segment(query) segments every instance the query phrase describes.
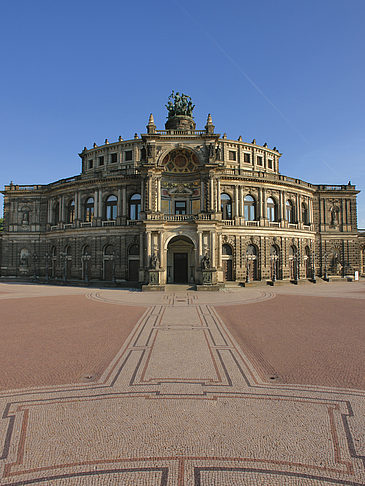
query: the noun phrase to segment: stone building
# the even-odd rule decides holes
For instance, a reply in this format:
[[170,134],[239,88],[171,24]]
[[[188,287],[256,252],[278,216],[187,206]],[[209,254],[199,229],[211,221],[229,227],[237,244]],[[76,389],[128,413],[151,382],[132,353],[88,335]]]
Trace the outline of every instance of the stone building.
[[357,271],[364,274],[365,252],[365,235],[359,235],[357,228],[356,197],[358,192],[351,183],[340,185],[317,185],[279,174],[280,151],[259,145],[255,141],[231,140],[216,133],[210,114],[203,130],[197,130],[192,114],[194,108],[189,97],[177,93],[169,100],[167,121],[164,130],[157,130],[151,113],[146,132],[129,140],[109,141],[81,152],[82,169],[79,175],[45,185],[6,185],[4,191],[4,229],[0,239],[1,277],[63,281],[101,281],[118,283],[129,282],[162,286],[167,283],[222,284],[229,281],[248,282],[259,280],[311,279],[315,276],[347,277]]

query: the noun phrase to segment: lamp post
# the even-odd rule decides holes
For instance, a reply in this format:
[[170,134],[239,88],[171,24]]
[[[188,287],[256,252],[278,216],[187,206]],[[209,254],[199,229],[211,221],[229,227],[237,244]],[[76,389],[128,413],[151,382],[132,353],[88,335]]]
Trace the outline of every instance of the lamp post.
[[38,255],[35,253],[33,253],[33,257],[34,271],[34,280],[37,280],[38,277],[37,272]]
[[324,254],[324,280],[328,280],[327,271],[327,259],[328,255],[326,251]]
[[277,277],[276,272],[277,263],[279,256],[275,254],[273,255],[271,255],[270,260],[271,258],[272,266],[272,282],[275,283]]
[[63,261],[63,281],[66,282],[67,278],[67,253],[65,252],[60,252],[60,258],[62,263]]
[[315,251],[313,248],[312,257],[312,279],[313,283],[316,283],[315,266]]
[[84,280],[87,284],[89,280],[89,265],[88,263],[92,256],[87,253],[86,253],[81,257],[82,261],[82,264]]
[[246,254],[246,282],[249,283],[250,283],[250,267],[252,263],[255,258],[255,256],[254,255]]
[[46,281],[48,284],[49,280],[49,266],[50,256],[48,252],[46,252],[45,256],[46,272]]

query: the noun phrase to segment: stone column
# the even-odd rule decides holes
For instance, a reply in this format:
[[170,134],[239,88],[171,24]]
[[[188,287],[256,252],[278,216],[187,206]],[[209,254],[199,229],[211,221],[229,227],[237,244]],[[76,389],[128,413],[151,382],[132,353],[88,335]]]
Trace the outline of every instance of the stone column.
[[141,179],[141,190],[140,188],[141,194],[141,211],[145,211],[145,181],[142,177]]
[[198,253],[199,263],[202,256],[203,249],[202,232],[200,231],[198,231],[198,245],[199,243]]
[[284,190],[281,194],[281,206],[280,210],[281,214],[281,219],[284,220],[285,220],[285,216],[286,200],[286,194]]
[[239,194],[238,187],[239,186],[235,185],[234,190],[234,200],[235,198],[234,204],[235,212],[234,216],[237,217],[239,216]]
[[263,219],[267,220],[267,212],[266,205],[267,207],[266,198],[266,189],[264,188],[262,188],[262,207]]
[[127,216],[127,202],[126,185],[122,186],[122,214],[123,216]]
[[82,218],[82,214],[81,199],[81,195],[79,191],[77,194],[77,209],[78,219],[81,220]]
[[118,191],[118,193],[117,198],[118,196],[117,207],[117,217],[121,217],[122,213],[122,190],[119,186]]
[[262,196],[262,190],[260,186],[258,189],[258,202],[257,200],[258,206],[258,214],[259,218],[257,219],[262,220],[263,218],[263,213]]
[[211,232],[211,257],[212,267],[215,268],[216,266],[216,245],[216,236],[215,232]]
[[75,222],[79,219],[78,214],[78,206],[79,208],[78,199],[78,194],[76,191],[74,195],[75,210],[75,214],[74,219],[75,217]]
[[47,221],[50,225],[52,222],[52,201],[50,198],[48,201],[48,210]]
[[244,217],[244,191],[242,186],[239,187],[240,201],[240,215],[243,219]]
[[156,183],[157,181],[157,203],[156,207],[158,213],[159,212],[161,211],[161,177],[158,177]]
[[220,181],[221,180],[217,179],[217,189],[216,206],[216,211],[219,212],[220,212],[221,208],[220,193],[221,195]]
[[214,209],[214,182],[212,177],[210,177],[209,184],[210,189],[209,192],[209,208],[207,209]]
[[222,235],[220,234],[218,234],[218,258],[217,267],[220,268],[222,267]]
[[103,189],[99,188],[98,193],[98,207],[99,205],[98,212],[98,217],[101,219],[103,219],[103,215],[102,200],[102,190]]
[[139,236],[140,244],[140,249],[139,247],[140,255],[140,268],[144,268],[144,241],[143,236],[144,238],[144,234],[142,231]]
[[98,198],[98,190],[95,190],[94,193],[94,218],[97,218],[98,216],[98,206],[97,202]]
[[162,232],[160,232],[158,233],[158,237],[159,255],[159,259],[160,265],[161,267],[165,267],[164,262],[164,254],[162,246]]
[[66,204],[65,197],[63,194],[61,198],[62,203],[61,218],[61,222],[65,223],[66,221]]
[[60,223],[62,220],[62,203],[63,199],[60,195],[59,197],[59,201],[58,199],[59,205],[59,212],[58,217]]
[[149,263],[149,259],[151,255],[151,233],[149,230],[146,234],[147,238],[147,266]]
[[204,181],[201,181],[201,186],[200,203],[200,210],[203,211],[204,211]]
[[296,216],[294,221],[293,222],[295,223],[300,221],[299,210],[299,196],[300,195],[296,194],[296,199],[295,203],[296,207],[295,216]]

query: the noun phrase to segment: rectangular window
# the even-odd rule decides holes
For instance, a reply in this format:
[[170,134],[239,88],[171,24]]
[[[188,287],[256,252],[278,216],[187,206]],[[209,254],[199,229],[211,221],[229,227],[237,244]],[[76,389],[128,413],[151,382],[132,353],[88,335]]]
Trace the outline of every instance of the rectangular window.
[[251,154],[249,153],[244,153],[244,162],[246,163],[250,163],[251,161]]
[[101,157],[98,157],[99,162],[99,166],[103,166],[104,164],[104,156],[99,156]]
[[132,159],[132,150],[127,150],[129,151],[125,151],[125,161],[131,161]]
[[111,163],[116,163],[117,161],[117,153],[112,153],[111,156]]
[[93,159],[90,159],[88,162],[88,168],[91,169],[93,168]]
[[272,159],[268,159],[268,168],[271,169],[273,168],[273,163]]
[[257,156],[257,165],[258,165],[262,166],[263,164],[263,157],[261,156]]
[[236,158],[237,156],[235,151],[229,151],[229,160],[234,161],[236,161]]
[[175,201],[175,214],[180,215],[185,215],[186,213],[186,201]]

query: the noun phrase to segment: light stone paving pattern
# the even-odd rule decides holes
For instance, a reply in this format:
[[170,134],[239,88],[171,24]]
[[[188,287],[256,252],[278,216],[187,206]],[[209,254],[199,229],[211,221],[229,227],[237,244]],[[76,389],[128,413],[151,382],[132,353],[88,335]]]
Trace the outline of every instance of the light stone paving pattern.
[[253,305],[273,299],[278,295],[325,296],[329,298],[360,299],[365,304],[365,284],[361,282],[292,286],[250,288],[216,292],[139,292],[113,289],[96,289],[0,284],[0,300],[58,296],[83,295],[91,301],[107,303],[115,307],[116,315],[128,306],[145,306],[145,311],[113,359],[97,381],[56,386],[26,388],[0,392],[0,484],[10,486],[41,484],[54,486],[119,485],[174,486],[365,485],[365,391],[355,389],[281,383],[264,379],[253,356],[248,357],[232,336],[215,307],[237,304]]

